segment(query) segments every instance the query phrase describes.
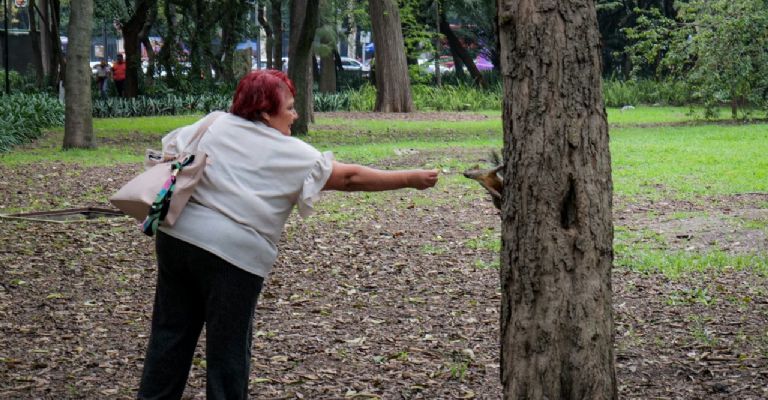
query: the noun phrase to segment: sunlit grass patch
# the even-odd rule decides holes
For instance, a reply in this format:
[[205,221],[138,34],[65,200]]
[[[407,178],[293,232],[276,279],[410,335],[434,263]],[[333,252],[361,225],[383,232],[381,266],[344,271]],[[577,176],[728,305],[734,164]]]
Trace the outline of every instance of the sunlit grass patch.
[[646,248],[639,246],[624,246],[616,245],[614,264],[619,267],[627,268],[631,270],[647,273],[659,272],[671,278],[675,278],[690,272],[702,272],[711,270],[722,271],[729,269],[743,270],[748,269],[760,275],[768,275],[768,254],[762,253],[732,254],[717,250],[701,252],[676,251]]
[[629,196],[640,196],[655,199],[690,199],[694,197],[768,191],[768,158],[764,157],[768,149],[768,124],[737,126],[706,126],[644,129],[632,128],[614,130],[611,141],[614,188],[618,194]]
[[474,250],[485,250],[495,252],[499,252],[501,249],[501,239],[499,233],[494,228],[485,228],[480,236],[474,237],[469,239],[465,242],[465,246]]

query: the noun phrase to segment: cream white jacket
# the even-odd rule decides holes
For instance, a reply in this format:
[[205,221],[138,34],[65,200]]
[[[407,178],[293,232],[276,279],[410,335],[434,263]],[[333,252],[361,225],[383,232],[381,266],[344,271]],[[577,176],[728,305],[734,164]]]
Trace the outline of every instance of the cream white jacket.
[[[202,248],[247,271],[265,278],[271,270],[277,255],[277,245],[286,221],[295,205],[303,218],[313,213],[313,205],[331,174],[333,158],[332,152],[322,153],[299,139],[284,135],[260,122],[252,122],[228,113],[216,119],[200,141],[197,149],[205,152],[209,160],[203,175],[190,200],[173,227],[159,227],[162,232]],[[163,140],[163,151],[172,152],[184,149],[203,120],[168,135]]]

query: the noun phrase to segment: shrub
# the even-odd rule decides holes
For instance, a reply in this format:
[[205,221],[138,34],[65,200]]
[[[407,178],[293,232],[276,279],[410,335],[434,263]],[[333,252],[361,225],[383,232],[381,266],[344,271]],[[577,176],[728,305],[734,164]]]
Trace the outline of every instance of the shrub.
[[64,108],[55,97],[42,94],[17,94],[4,97],[3,102],[0,102],[0,152],[7,152],[14,146],[29,142],[41,136],[43,129],[64,124]]
[[621,80],[610,78],[603,81],[603,89],[606,107],[622,107],[626,105],[652,104],[681,106],[695,103],[695,99],[685,83],[681,81],[657,81],[649,79],[641,79]]
[[143,96],[132,98],[111,98],[94,100],[93,107],[93,116],[100,118],[129,117],[143,116],[174,115],[196,113],[206,113],[216,110],[228,110],[231,104],[231,97],[217,94],[203,95],[178,95],[168,94],[162,97],[155,98]]

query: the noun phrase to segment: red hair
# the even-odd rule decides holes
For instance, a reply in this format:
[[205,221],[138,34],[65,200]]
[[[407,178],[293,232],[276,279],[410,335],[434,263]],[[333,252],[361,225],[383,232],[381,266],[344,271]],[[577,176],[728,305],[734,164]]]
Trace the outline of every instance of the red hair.
[[291,95],[295,96],[295,87],[285,73],[275,70],[256,70],[245,75],[240,81],[235,92],[230,112],[235,115],[251,121],[262,121],[262,113],[266,113],[269,115],[275,115],[281,105],[281,91],[286,90],[290,91]]

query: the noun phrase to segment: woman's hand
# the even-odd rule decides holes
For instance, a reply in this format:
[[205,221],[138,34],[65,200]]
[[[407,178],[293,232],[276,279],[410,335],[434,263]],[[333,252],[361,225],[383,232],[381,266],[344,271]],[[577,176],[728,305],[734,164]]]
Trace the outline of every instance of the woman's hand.
[[439,171],[437,170],[414,170],[410,172],[411,176],[409,178],[409,186],[418,190],[422,190],[433,187],[437,183]]

